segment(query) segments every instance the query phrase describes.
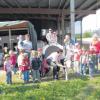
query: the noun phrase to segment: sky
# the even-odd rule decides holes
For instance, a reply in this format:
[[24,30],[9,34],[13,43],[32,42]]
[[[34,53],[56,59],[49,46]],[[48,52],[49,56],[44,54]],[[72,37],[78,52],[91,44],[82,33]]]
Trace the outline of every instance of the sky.
[[[100,29],[100,9],[96,11],[96,14],[91,14],[83,18],[82,23],[82,31],[83,33],[87,31],[92,31],[98,29]],[[81,33],[80,27],[81,29],[80,24],[81,24],[80,21],[77,21],[75,24],[75,33]]]

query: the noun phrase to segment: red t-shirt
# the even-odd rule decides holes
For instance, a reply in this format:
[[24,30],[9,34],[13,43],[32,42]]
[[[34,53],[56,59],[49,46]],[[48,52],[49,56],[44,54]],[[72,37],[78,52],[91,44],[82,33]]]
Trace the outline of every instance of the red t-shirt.
[[94,48],[95,48],[95,52],[98,53],[100,53],[100,41],[96,42],[98,43],[93,44]]
[[10,59],[11,65],[15,65],[16,63],[16,55],[14,54],[10,56]]
[[22,62],[22,64],[20,68],[21,71],[25,71],[29,69],[29,59],[28,58],[24,58]]
[[75,55],[74,53],[74,61],[79,61],[80,60],[80,56],[77,52]]

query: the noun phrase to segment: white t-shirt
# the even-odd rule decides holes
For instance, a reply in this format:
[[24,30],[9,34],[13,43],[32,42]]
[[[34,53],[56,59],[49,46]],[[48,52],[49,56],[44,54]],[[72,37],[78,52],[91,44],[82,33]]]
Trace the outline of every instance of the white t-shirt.
[[24,41],[20,40],[18,42],[18,49],[24,49],[23,42]]
[[66,54],[66,59],[69,60],[70,60],[73,54],[74,50],[74,45],[73,45],[68,42],[68,43],[65,44],[66,52],[65,50]]
[[11,72],[12,68],[11,70],[11,65],[10,61],[5,61],[4,64],[4,66],[7,72]]
[[46,38],[47,39],[49,43],[57,43],[57,35],[52,33],[47,33]]
[[50,54],[47,58],[48,59],[50,59],[54,62],[59,62],[63,57],[63,55],[61,55],[59,56],[57,52],[54,52]]
[[32,49],[32,42],[30,41],[24,40],[23,42],[25,51],[28,52]]
[[19,54],[18,59],[17,57],[18,68],[21,64],[22,66],[23,55],[25,54]]
[[23,46],[23,38],[21,34],[18,38],[18,49],[24,49]]

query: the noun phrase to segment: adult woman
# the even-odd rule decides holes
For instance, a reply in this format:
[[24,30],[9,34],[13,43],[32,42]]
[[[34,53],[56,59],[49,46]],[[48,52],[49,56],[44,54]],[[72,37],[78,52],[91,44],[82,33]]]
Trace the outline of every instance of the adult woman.
[[95,47],[94,48],[97,55],[100,51],[100,43],[99,36],[95,34],[94,36],[93,34],[91,45],[91,46]]
[[99,36],[96,34],[94,34],[92,38],[92,41],[90,47],[93,47],[95,51],[96,57],[95,64],[97,67],[98,69],[98,59],[100,52],[100,43]]

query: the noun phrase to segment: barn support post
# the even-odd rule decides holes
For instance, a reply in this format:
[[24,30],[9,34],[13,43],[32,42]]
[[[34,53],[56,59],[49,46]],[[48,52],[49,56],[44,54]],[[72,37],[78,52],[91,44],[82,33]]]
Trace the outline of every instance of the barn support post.
[[80,22],[81,30],[80,37],[80,41],[81,43],[80,42],[82,48],[83,43],[82,36],[82,18]]
[[60,34],[60,19],[58,17],[57,23],[58,31],[59,36]]
[[63,40],[65,33],[65,26],[64,28],[65,24],[64,26],[64,20],[65,16],[63,12],[62,14],[61,21],[61,27],[62,31],[61,38],[61,44],[63,44]]
[[70,15],[71,21],[70,19],[71,27],[71,37],[75,42],[75,0],[70,0]]
[[60,18],[58,18],[57,22],[58,34],[58,41],[56,42],[61,43],[61,27]]
[[12,45],[11,40],[12,42],[11,37],[11,29],[9,29],[9,48],[12,49]]

